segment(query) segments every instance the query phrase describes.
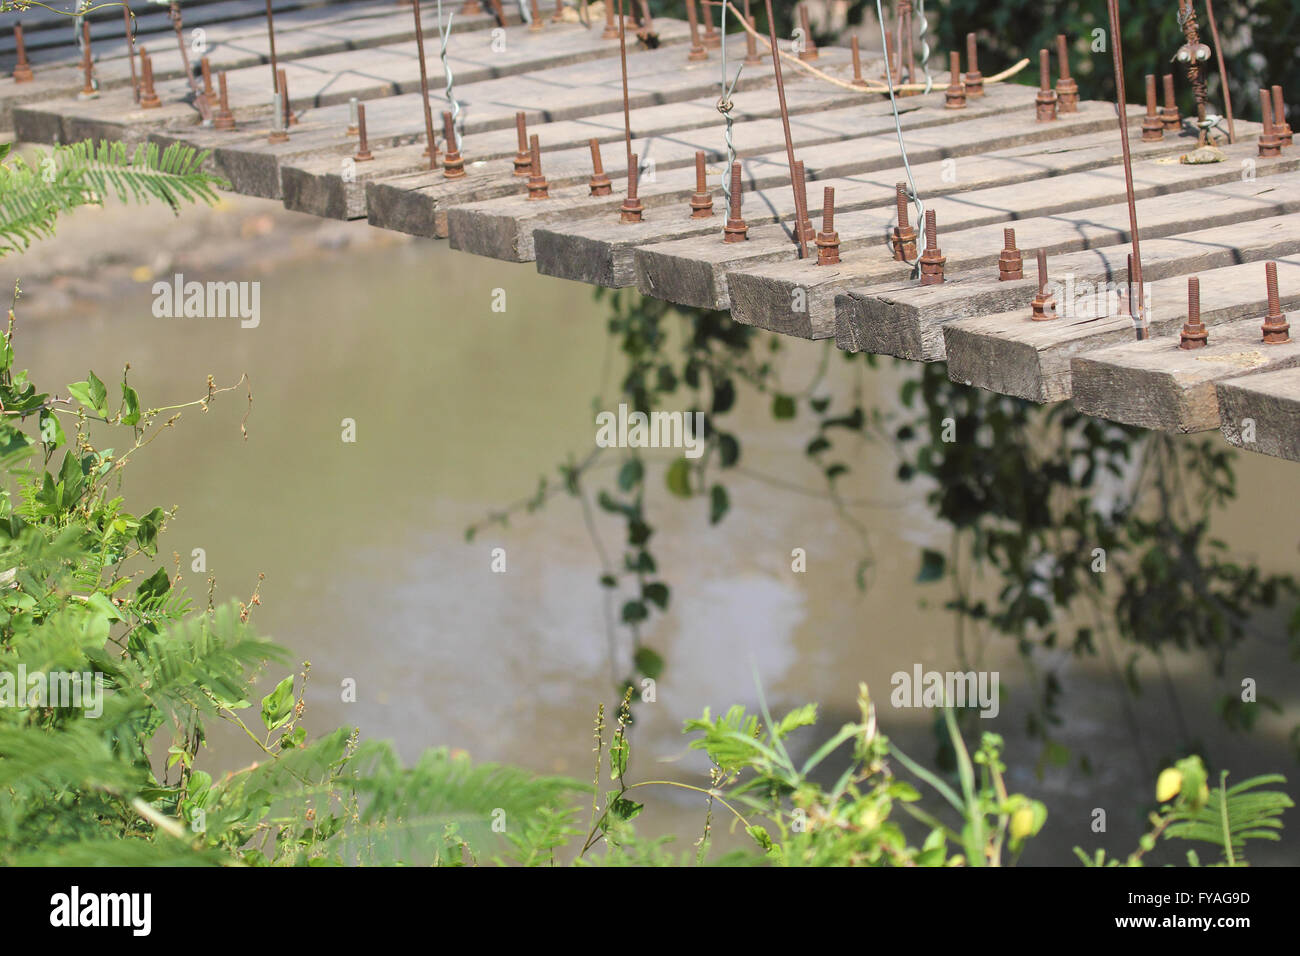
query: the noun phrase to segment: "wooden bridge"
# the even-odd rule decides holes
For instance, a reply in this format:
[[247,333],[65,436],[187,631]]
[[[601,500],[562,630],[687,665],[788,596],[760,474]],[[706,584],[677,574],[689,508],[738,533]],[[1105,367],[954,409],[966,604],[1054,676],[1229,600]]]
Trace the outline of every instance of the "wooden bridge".
[[[718,4],[702,25],[647,17],[647,5],[633,1],[621,42],[617,19],[599,5],[523,11],[517,3],[446,3],[421,5],[383,0],[331,3],[276,0],[272,30],[263,0],[187,0],[181,25],[161,6],[136,4],[136,34],[129,39],[120,6],[88,15],[89,56],[69,20],[33,9],[23,15],[26,72],[0,80],[0,120],[20,142],[70,142],[88,138],[189,144],[211,152],[211,165],[239,193],[282,200],[287,208],[449,241],[454,249],[535,266],[546,274],[730,312],[737,321],[788,335],[919,361],[946,361],[953,380],[1038,402],[1072,401],[1088,415],[1175,433],[1220,428],[1229,443],[1300,462],[1300,339],[1285,330],[1300,302],[1300,159],[1286,127],[1238,120],[1216,163],[1187,163],[1198,141],[1169,110],[1130,106],[1132,196],[1142,242],[1146,338],[1138,341],[1125,292],[1132,230],[1122,142],[1114,103],[1071,101],[1069,80],[1043,78],[1042,90],[978,75],[979,63],[936,74],[933,93],[904,86],[891,102],[881,53],[826,47],[772,55],[766,38],[729,17],[726,37],[716,26]],[[15,63],[15,37],[5,31],[0,55]],[[918,222],[910,196],[921,197],[929,222]],[[728,166],[727,118],[737,167]]]

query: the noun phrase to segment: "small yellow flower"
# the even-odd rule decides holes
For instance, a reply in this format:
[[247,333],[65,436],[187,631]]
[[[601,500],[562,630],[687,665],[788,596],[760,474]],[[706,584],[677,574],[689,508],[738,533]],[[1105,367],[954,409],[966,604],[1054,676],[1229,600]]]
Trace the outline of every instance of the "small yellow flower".
[[1157,801],[1163,803],[1171,800],[1178,795],[1182,788],[1183,777],[1180,771],[1174,768],[1167,768],[1161,772],[1158,778],[1156,791]]
[[1034,828],[1035,816],[1033,809],[1027,806],[1022,806],[1013,813],[1010,822],[1010,833],[1013,839],[1018,840],[1024,839],[1032,834]]

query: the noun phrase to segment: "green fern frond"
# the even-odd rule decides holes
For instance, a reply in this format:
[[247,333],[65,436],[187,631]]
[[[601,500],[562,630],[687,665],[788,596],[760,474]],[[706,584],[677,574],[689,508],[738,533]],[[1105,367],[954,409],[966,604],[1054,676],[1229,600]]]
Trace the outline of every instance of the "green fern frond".
[[1219,788],[1212,789],[1204,805],[1194,809],[1189,806],[1177,811],[1175,820],[1166,831],[1167,837],[1208,843],[1219,846],[1224,852],[1223,862],[1229,865],[1245,865],[1244,849],[1247,840],[1258,839],[1277,841],[1283,824],[1280,818],[1284,811],[1295,806],[1289,796],[1281,791],[1257,789],[1270,784],[1285,784],[1285,777],[1275,774],[1252,777],[1229,788],[1225,787],[1228,774],[1223,771]]
[[34,240],[52,235],[57,217],[83,205],[99,205],[112,194],[121,202],[161,201],[177,212],[183,203],[218,202],[217,188],[228,188],[229,184],[202,169],[209,154],[178,142],[161,151],[155,143],[142,143],[130,156],[124,143],[103,141],[96,145],[89,140],[55,147],[50,155],[39,151],[31,162],[16,157],[9,165],[0,164],[0,255],[25,250]]

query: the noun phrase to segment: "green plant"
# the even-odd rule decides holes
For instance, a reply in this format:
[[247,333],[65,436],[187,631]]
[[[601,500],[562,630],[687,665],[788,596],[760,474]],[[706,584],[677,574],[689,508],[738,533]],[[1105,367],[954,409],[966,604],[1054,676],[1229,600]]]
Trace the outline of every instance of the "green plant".
[[88,141],[54,147],[51,153],[37,150],[29,161],[17,156],[5,163],[13,144],[0,144],[0,256],[25,249],[34,240],[52,235],[57,217],[83,205],[100,205],[112,194],[121,202],[159,200],[177,212],[183,202],[217,202],[217,188],[229,187],[223,180],[202,170],[208,154],[178,143],[161,150],[154,143],[142,143],[131,155],[122,143],[102,141],[96,146]]
[[[1295,804],[1284,792],[1259,789],[1270,784],[1285,784],[1285,777],[1276,774],[1252,777],[1229,788],[1227,784],[1228,770],[1221,771],[1218,787],[1210,788],[1206,769],[1199,756],[1190,756],[1163,770],[1157,782],[1157,800],[1162,806],[1148,817],[1152,828],[1140,838],[1138,849],[1129,855],[1123,865],[1142,866],[1144,856],[1154,850],[1160,838],[1209,843],[1221,851],[1220,866],[1247,866],[1244,852],[1247,841],[1254,839],[1277,841],[1283,825],[1280,816]],[[1074,851],[1086,866],[1120,866],[1119,860],[1108,860],[1100,848],[1090,858],[1077,846]],[[1186,858],[1190,866],[1201,866],[1200,860],[1194,849],[1188,849]]]

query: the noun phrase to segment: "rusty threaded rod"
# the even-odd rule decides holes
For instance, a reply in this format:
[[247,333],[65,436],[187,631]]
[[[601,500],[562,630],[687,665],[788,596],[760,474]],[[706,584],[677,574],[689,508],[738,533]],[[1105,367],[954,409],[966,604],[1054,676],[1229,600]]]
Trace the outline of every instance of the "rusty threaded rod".
[[364,103],[359,103],[357,109],[358,143],[358,150],[354,157],[355,161],[359,162],[372,160],[373,156],[368,147],[365,107]]
[[909,202],[907,194],[907,186],[903,183],[896,184],[896,193],[898,224],[900,229],[905,229],[910,227],[909,216]]
[[1267,261],[1265,265],[1268,307],[1268,313],[1262,326],[1263,340],[1264,344],[1282,344],[1289,341],[1289,325],[1282,310],[1278,285],[1277,266],[1276,261]]
[[[17,59],[12,76],[15,83],[23,83],[32,81],[34,77],[27,55],[21,23],[15,23],[14,30],[14,35]],[[131,67],[134,74],[134,61]]]

